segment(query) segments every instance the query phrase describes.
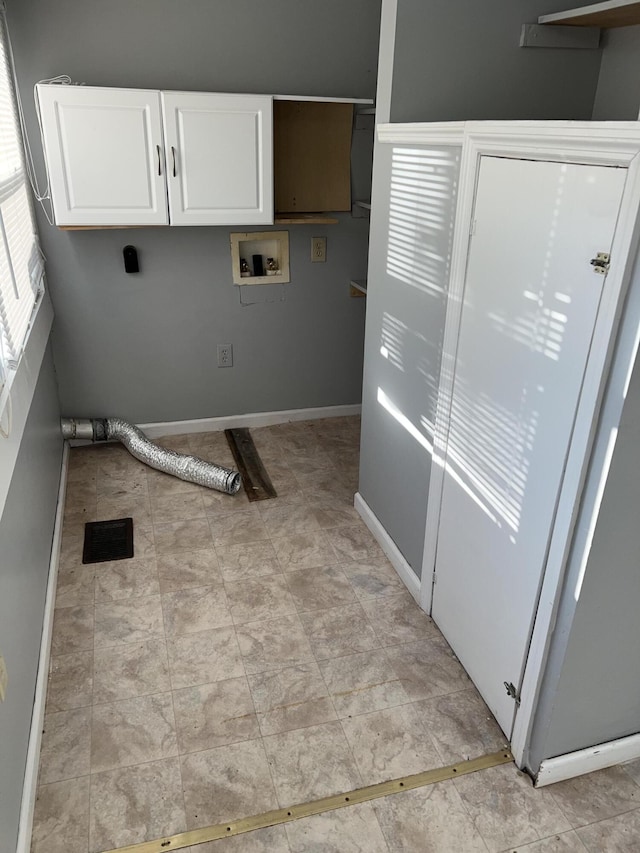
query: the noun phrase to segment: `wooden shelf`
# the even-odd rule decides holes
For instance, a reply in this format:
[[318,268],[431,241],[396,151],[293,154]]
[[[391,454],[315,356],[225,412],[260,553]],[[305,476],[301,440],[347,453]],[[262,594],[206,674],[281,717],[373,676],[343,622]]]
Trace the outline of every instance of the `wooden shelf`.
[[636,25],[640,24],[640,0],[608,0],[602,2],[572,9],[562,12],[540,16],[538,20],[538,24],[546,24],[591,27],[611,28]]
[[367,294],[367,279],[355,279],[350,281],[350,295],[353,297],[365,297]]
[[[361,98],[337,97],[307,96],[290,95],[274,95],[273,100],[305,102],[332,103],[367,104],[373,104],[375,100],[371,99]],[[373,108],[370,112],[376,112]]]
[[310,214],[283,213],[275,215],[274,224],[278,225],[287,224],[337,224],[339,220],[336,218],[327,214]]
[[164,228],[170,225],[161,225],[65,225],[57,226],[59,230],[66,231],[104,230],[117,230],[128,229],[151,228]]
[[[274,225],[311,224],[336,224],[340,221],[335,217],[324,213],[312,214],[288,214],[277,214],[274,219]],[[58,230],[69,231],[104,230],[115,230],[149,228],[162,228],[171,227],[168,225],[102,225],[90,226],[86,225],[78,226],[70,226],[58,226]],[[209,226],[212,227],[234,227],[232,226]]]
[[371,208],[371,203],[367,201],[361,200],[353,200],[352,207],[351,211],[354,218],[369,219]]

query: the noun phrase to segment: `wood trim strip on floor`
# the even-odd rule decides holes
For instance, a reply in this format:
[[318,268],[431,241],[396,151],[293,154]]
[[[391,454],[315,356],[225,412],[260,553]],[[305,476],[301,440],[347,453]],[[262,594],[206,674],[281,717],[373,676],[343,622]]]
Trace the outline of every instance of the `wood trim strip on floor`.
[[225,435],[239,471],[242,477],[243,485],[249,501],[265,500],[277,497],[277,494],[253,441],[248,428],[236,428],[232,429],[225,429]]
[[351,806],[375,799],[422,787],[512,762],[514,757],[507,748],[478,758],[369,786],[285,808],[273,810],[260,814],[188,831],[164,838],[114,849],[104,853],[162,853],[241,834],[334,810]]

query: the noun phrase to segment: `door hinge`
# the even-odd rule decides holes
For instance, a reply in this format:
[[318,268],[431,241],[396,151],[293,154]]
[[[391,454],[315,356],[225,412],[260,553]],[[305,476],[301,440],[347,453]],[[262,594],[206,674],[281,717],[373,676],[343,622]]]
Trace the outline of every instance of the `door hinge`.
[[433,572],[432,577],[432,585],[435,586],[437,582],[437,576],[436,572]]
[[605,276],[608,271],[610,266],[610,253],[598,252],[595,258],[591,259],[590,263],[594,268],[594,272]]
[[474,218],[471,223],[470,228],[469,234],[470,236],[474,236],[476,231],[476,224],[477,220]]
[[513,698],[517,706],[520,706],[521,699],[519,693],[513,683],[504,681],[504,685],[507,693],[511,698]]

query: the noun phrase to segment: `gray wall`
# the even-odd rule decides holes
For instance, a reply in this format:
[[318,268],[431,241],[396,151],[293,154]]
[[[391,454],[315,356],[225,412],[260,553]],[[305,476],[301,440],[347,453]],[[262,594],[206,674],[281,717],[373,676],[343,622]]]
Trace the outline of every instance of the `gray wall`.
[[[391,20],[397,2],[395,43],[389,38],[381,39],[379,93],[391,92],[391,122],[491,119],[588,119],[591,115],[600,61],[600,51],[531,50],[518,48],[521,25],[545,13],[572,7],[573,3],[496,0],[480,3],[475,0],[383,0],[383,10]],[[450,234],[446,227],[439,235],[440,244],[418,224],[415,236],[423,245],[415,244],[405,262],[409,281],[402,282],[387,272],[386,264],[390,219],[391,146],[377,143],[374,164],[374,208],[372,215],[363,399],[362,453],[359,491],[416,574],[420,575],[431,461],[429,451],[377,402],[378,387],[383,390],[425,442],[432,439],[423,422],[432,420],[440,364],[445,308],[443,294],[420,284],[426,270],[438,286],[446,286],[446,269],[431,269],[422,251],[431,243],[437,251],[448,250]],[[398,328],[402,367],[379,355],[384,326]],[[445,218],[451,228],[452,208],[447,209]]]
[[[421,572],[433,434],[444,325],[459,164],[459,148],[428,149],[418,146],[377,144],[369,264],[359,492],[389,534],[418,576]],[[446,196],[439,204],[436,196],[428,197],[434,176]]]
[[[640,362],[635,351],[640,310],[640,255],[637,259],[616,345],[616,354],[601,411],[590,470],[585,485],[542,682],[526,760],[527,767],[535,774],[542,760],[640,732],[640,638],[637,615],[640,592],[638,508],[640,501]],[[612,434],[617,428],[617,437],[582,584],[580,578],[593,510],[597,505],[601,476]],[[629,365],[636,361],[629,382]]]
[[[628,360],[632,357],[640,311],[640,262],[637,258],[618,340],[616,357],[623,363],[619,377],[613,372],[601,414],[600,436],[595,446],[592,473],[587,481],[548,656],[531,736],[527,765],[535,774],[542,760],[640,732],[640,634],[636,623],[640,593],[638,507],[640,500],[640,365],[637,361],[624,399]],[[614,29],[603,33],[603,57],[593,113],[594,120],[636,120],[640,106],[640,27]],[[595,504],[600,470],[611,430],[619,424],[609,408],[619,407],[625,399],[616,444],[578,602],[575,596],[588,529],[591,508]]]
[[42,365],[0,525],[0,650],[6,659],[9,681],[5,700],[0,709],[0,853],[13,853],[16,845],[27,750],[39,656],[44,608],[61,461],[62,445],[59,429],[59,410],[52,356],[49,346]]
[[638,524],[638,509],[640,502],[640,364],[636,364],[624,409],[612,462],[582,588],[554,701],[545,750],[545,757],[561,754],[628,735],[640,731],[640,631],[638,627],[638,608],[640,601],[640,528]]
[[[243,308],[238,289],[232,285],[228,241],[231,228],[168,228],[91,232],[61,232],[40,220],[42,241],[48,260],[48,277],[56,314],[53,338],[63,412],[69,415],[113,414],[138,422],[166,421],[258,411],[355,403],[360,401],[365,305],[349,296],[349,279],[363,275],[366,264],[368,221],[343,215],[334,226],[290,226],[292,285],[244,288],[242,299],[261,303]],[[21,90],[35,151],[39,153],[31,91],[36,80],[64,73],[87,84],[191,90],[374,97],[380,0],[327,0],[320,5],[310,0],[187,0],[115,0],[102,4],[73,0],[8,0],[8,16]],[[128,242],[138,246],[142,273],[128,276],[123,273],[121,250]],[[327,264],[310,264],[310,237],[327,236]],[[215,368],[217,342],[234,345],[234,368]]]
[[603,48],[602,61],[592,118],[596,120],[637,120],[640,109],[640,26],[617,28],[604,32],[602,40]]
[[600,50],[523,49],[518,46],[522,24],[536,22],[539,15],[574,7],[576,1],[530,0],[455,0],[398,0],[398,11],[391,108],[393,122],[504,119],[590,119],[600,63]]

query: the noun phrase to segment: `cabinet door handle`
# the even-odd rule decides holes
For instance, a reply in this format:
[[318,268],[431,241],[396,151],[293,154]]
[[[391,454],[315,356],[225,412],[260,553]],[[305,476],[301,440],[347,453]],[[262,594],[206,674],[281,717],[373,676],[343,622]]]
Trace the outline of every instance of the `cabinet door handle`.
[[163,175],[162,174],[161,167],[161,150],[159,145],[156,145],[157,153],[158,175],[159,176]]
[[173,177],[176,177],[176,158],[175,149],[172,145],[171,147],[172,155],[173,166],[172,167]]

